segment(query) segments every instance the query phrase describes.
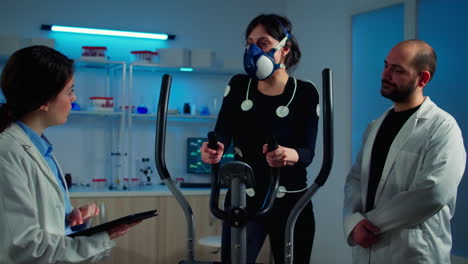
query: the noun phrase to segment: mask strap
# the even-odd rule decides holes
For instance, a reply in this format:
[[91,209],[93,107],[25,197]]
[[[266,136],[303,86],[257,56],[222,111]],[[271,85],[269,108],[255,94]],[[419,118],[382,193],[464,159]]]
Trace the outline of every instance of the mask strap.
[[[276,51],[284,47],[288,39],[289,34],[287,34],[278,44],[276,47],[275,46],[271,52],[270,51],[270,56],[273,57]],[[277,64],[276,68],[280,68],[284,69],[287,67],[282,63],[278,64]]]
[[288,36],[290,35],[286,35],[278,44],[278,45],[273,49],[278,50],[284,47],[288,39]]

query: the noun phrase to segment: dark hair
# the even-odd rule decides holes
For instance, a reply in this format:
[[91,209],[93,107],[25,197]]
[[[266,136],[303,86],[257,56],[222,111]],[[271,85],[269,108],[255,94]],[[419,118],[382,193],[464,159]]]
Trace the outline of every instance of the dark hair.
[[248,39],[248,37],[255,27],[259,25],[263,25],[268,34],[280,42],[289,32],[289,37],[286,46],[290,47],[290,51],[286,56],[284,64],[288,70],[292,68],[299,63],[301,56],[301,52],[298,44],[295,38],[292,33],[292,26],[288,18],[274,14],[261,14],[253,19],[249,24],[246,30],[245,39]]
[[0,106],[0,133],[13,122],[19,119],[26,114],[32,112],[56,97],[65,86],[68,81],[72,78],[74,69],[73,61],[61,53],[51,48],[44,46],[31,46],[19,50],[11,55],[4,68],[1,77],[1,89],[6,99],[6,103]]
[[411,39],[401,42],[404,44],[413,44],[417,45],[419,49],[414,58],[412,64],[415,69],[419,73],[425,70],[429,71],[431,80],[435,74],[437,61],[437,57],[434,49],[428,44],[425,41],[416,39]]
[[425,70],[429,71],[430,75],[430,79],[432,79],[435,74],[436,68],[436,54],[433,48],[427,49],[428,48],[423,48],[416,54],[413,63],[414,66],[418,72]]

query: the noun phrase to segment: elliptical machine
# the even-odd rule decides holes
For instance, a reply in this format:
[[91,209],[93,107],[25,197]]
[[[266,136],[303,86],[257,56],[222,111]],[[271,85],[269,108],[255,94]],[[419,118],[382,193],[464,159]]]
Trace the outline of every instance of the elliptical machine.
[[[253,173],[251,168],[248,164],[238,161],[234,161],[224,164],[220,169],[219,164],[212,164],[212,178],[210,202],[210,209],[214,216],[224,221],[228,221],[231,226],[231,264],[237,264],[246,263],[246,227],[247,221],[260,216],[268,214],[272,208],[278,191],[279,179],[280,175],[279,168],[271,168],[270,171],[271,178],[268,192],[263,206],[259,212],[249,215],[246,211],[246,187],[251,188],[254,184]],[[285,263],[293,264],[294,234],[294,229],[297,218],[318,189],[325,184],[331,170],[333,159],[333,115],[332,92],[332,75],[330,69],[323,69],[322,74],[323,96],[323,136],[324,140],[323,149],[323,160],[321,169],[313,184],[306,191],[293,208],[288,218],[285,233]],[[219,202],[220,182],[220,178],[231,190],[231,207],[229,211],[222,211],[218,206]],[[217,150],[217,142],[215,132],[210,132],[208,135],[208,147],[214,150]],[[274,151],[278,146],[277,141],[271,138],[268,141],[268,151]]]
[[[244,164],[233,163],[233,165],[224,165],[212,180],[212,189],[210,199],[210,209],[215,216],[221,219],[228,219],[234,226],[238,225],[239,229],[233,231],[239,235],[231,239],[231,244],[236,249],[230,252],[240,256],[233,258],[233,263],[245,263],[246,248],[244,222],[249,219],[248,215],[243,215],[243,210],[233,211],[228,213],[219,209],[218,205],[220,189],[219,175],[223,176],[225,183],[231,182],[231,189],[236,189],[238,197],[231,196],[234,203],[231,207],[245,208],[245,188],[253,184],[252,169]],[[323,135],[324,139],[323,150],[323,160],[321,170],[314,182],[300,199],[289,215],[287,224],[285,250],[285,263],[293,263],[293,245],[294,226],[298,216],[309,201],[319,188],[325,184],[331,170],[333,159],[333,116],[331,71],[325,68],[322,72],[323,96]],[[168,187],[182,208],[187,221],[187,259],[178,262],[192,264],[207,264],[213,262],[196,261],[194,249],[195,227],[193,212],[190,205],[171,178],[165,163],[165,142],[168,102],[172,78],[169,74],[163,75],[157,114],[155,149],[155,163],[161,179]],[[272,179],[270,183],[269,194],[266,198],[266,202],[260,211],[256,213],[256,216],[267,214],[272,207],[277,194],[279,179],[279,169],[276,173],[273,168],[271,172]],[[209,135],[210,148],[217,149],[215,134]],[[269,143],[269,151],[273,150],[278,146],[273,139]],[[235,221],[229,219],[237,219],[237,225]]]

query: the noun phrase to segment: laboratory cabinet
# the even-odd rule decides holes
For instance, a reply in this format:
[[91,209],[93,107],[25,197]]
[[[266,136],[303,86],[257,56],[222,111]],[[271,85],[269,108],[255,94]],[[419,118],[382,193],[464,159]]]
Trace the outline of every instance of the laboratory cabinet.
[[[91,223],[96,224],[118,218],[128,214],[154,209],[158,209],[158,216],[144,221],[131,229],[126,235],[116,239],[116,246],[109,257],[105,258],[102,263],[110,264],[143,263],[177,263],[187,257],[186,236],[187,228],[183,212],[176,200],[170,195],[153,195],[155,196],[121,197],[104,197],[96,196],[72,198],[72,206],[79,206],[93,201],[101,208],[102,214],[93,218]],[[221,221],[213,217],[209,209],[209,190],[204,194],[185,195],[192,208],[195,220],[195,255],[197,260],[220,261],[220,249],[201,245],[197,242],[200,238],[210,236],[219,236],[221,232]],[[258,262],[269,263],[269,249],[267,241],[258,258]]]

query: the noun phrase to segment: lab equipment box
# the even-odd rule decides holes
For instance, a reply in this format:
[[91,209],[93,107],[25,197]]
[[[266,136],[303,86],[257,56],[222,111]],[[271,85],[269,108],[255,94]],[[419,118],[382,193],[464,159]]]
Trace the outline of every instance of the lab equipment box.
[[187,67],[191,66],[190,57],[190,50],[185,48],[165,48],[161,49],[158,49],[157,52],[159,53],[160,61],[160,65],[164,67]]
[[192,49],[191,52],[191,66],[195,68],[207,68],[214,67],[215,63],[215,54],[212,50],[206,49]]

